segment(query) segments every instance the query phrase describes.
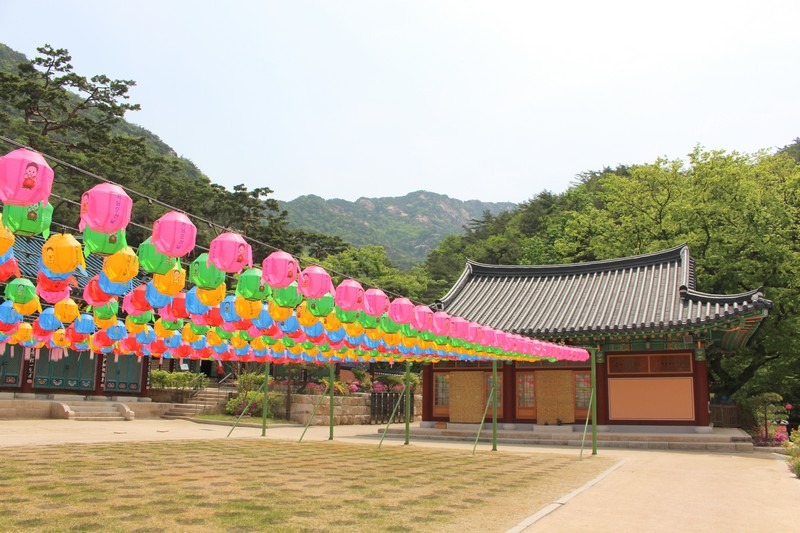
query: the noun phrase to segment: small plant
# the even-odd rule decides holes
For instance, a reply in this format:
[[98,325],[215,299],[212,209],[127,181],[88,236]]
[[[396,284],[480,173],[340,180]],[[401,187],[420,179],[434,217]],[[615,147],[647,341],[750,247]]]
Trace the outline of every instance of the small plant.
[[155,388],[200,389],[204,388],[208,385],[209,379],[205,374],[199,373],[198,374],[187,372],[170,372],[162,370],[152,370],[150,376],[151,387]]
[[[226,413],[235,416],[241,416],[244,412],[244,416],[259,417],[263,416],[263,406],[264,396],[263,392],[250,391],[241,394],[229,400],[226,405]],[[268,396],[267,415],[268,418],[273,418],[276,413],[280,413],[283,408],[284,398],[282,394],[270,392]]]
[[788,468],[796,477],[800,478],[800,457],[795,456],[790,459],[788,463]]
[[755,446],[772,446],[779,445],[787,438],[785,426],[788,415],[786,406],[782,404],[782,397],[776,393],[766,392],[751,397],[742,402],[743,406],[750,410],[757,425],[751,432]]

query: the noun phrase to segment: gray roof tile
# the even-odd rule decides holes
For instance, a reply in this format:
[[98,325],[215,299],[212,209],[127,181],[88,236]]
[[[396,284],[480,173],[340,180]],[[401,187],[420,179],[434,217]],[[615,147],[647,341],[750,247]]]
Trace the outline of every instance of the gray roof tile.
[[450,291],[439,302],[448,313],[504,330],[532,336],[551,336],[592,332],[647,331],[701,324],[771,307],[772,303],[757,290],[735,295],[714,295],[696,291],[694,266],[686,244],[654,253],[618,259],[575,264],[532,266],[508,265],[489,265],[468,261],[464,271]]

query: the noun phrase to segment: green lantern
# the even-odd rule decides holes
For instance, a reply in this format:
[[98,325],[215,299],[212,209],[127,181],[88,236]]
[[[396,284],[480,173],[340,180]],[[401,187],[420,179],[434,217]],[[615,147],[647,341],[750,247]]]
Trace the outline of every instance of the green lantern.
[[15,303],[24,304],[33,300],[36,295],[34,284],[28,279],[24,278],[16,278],[6,285],[4,294],[6,300],[10,300]]
[[408,324],[403,324],[400,328],[401,333],[405,336],[415,338],[419,337],[420,335],[418,331]]
[[292,339],[288,337],[281,338],[281,342],[288,348],[293,347],[298,343]]
[[297,291],[297,282],[293,282],[289,285],[282,288],[274,289],[272,297],[274,302],[281,307],[292,308],[296,307],[303,300],[303,296]]
[[239,339],[240,338],[248,342],[252,341],[255,338],[246,332],[248,331],[240,330],[238,332]]
[[390,318],[389,319],[388,313],[384,313],[379,320],[379,325],[380,329],[386,333],[396,333],[401,330],[401,325],[395,322]]
[[261,336],[262,341],[266,344],[271,346],[277,343],[278,339],[275,338],[270,336]]
[[126,235],[124,229],[108,234],[101,233],[93,230],[87,226],[83,231],[84,253],[87,256],[93,253],[99,255],[111,255],[127,247]]
[[192,322],[190,324],[190,329],[194,334],[199,335],[205,335],[208,331],[210,329],[209,326],[198,325]]
[[133,323],[138,325],[142,325],[150,323],[154,318],[153,312],[149,310],[137,315],[128,315],[128,319]]
[[261,280],[262,276],[262,270],[257,268],[249,268],[242,273],[239,277],[236,288],[236,295],[251,300],[266,300],[272,293],[272,288]]
[[184,320],[179,318],[173,321],[169,321],[162,318],[161,323],[166,330],[176,331],[182,329],[184,326]]
[[234,333],[226,331],[221,327],[218,326],[214,328],[215,333],[222,339],[226,340],[230,340],[232,338],[233,334]]
[[358,320],[360,312],[358,310],[352,311],[345,311],[336,306],[335,311],[336,316],[340,322],[345,323],[352,323]]
[[119,305],[117,300],[111,300],[105,305],[94,308],[94,316],[102,320],[107,320],[113,317],[117,316]]
[[28,206],[16,206],[7,204],[3,206],[3,224],[16,235],[25,236],[42,235],[46,240],[50,235],[50,226],[52,221],[53,207],[51,204],[44,202],[39,202]]
[[189,267],[189,280],[198,287],[204,289],[215,289],[221,284],[225,282],[226,274],[209,261],[209,257],[207,253],[203,253],[192,262]]
[[359,323],[365,328],[369,329],[373,329],[377,327],[378,323],[378,317],[373,317],[365,313],[360,313],[358,317]]
[[144,271],[155,274],[165,274],[175,267],[176,263],[178,263],[178,259],[167,256],[157,251],[155,245],[151,243],[151,238],[147,238],[144,242],[140,244],[137,251],[137,255],[139,259],[140,266]]
[[311,314],[317,317],[324,317],[329,315],[335,308],[335,304],[334,295],[328,293],[319,298],[311,298],[307,299],[307,308]]

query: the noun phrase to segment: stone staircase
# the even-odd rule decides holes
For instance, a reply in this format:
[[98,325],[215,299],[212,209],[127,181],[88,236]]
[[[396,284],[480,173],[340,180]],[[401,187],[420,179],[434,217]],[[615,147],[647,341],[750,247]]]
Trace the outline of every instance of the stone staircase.
[[71,420],[84,421],[118,421],[133,420],[134,414],[125,404],[108,402],[81,401],[60,402],[60,404],[67,418]]
[[203,389],[198,391],[189,399],[188,403],[178,404],[174,404],[160,417],[167,419],[186,419],[191,418],[199,414],[216,414],[224,412],[225,405],[231,394],[235,394],[235,390],[217,389]]
[[[665,429],[643,428],[639,431],[600,431],[597,435],[598,448],[660,449],[665,450],[729,452],[753,452],[754,448],[751,437],[741,430],[730,428],[715,428],[709,432],[696,433],[679,431],[671,432]],[[562,446],[582,446],[583,428],[574,428],[570,426],[534,430],[513,430],[501,429],[497,431],[498,442],[521,445]],[[411,429],[411,438],[474,442],[477,435],[477,425],[451,424],[445,428],[425,427],[415,427]],[[481,433],[479,442],[491,442],[492,437],[491,425],[486,425]],[[396,437],[404,435],[404,428],[399,425],[388,429],[387,435]],[[586,434],[585,446],[591,450],[591,429]]]

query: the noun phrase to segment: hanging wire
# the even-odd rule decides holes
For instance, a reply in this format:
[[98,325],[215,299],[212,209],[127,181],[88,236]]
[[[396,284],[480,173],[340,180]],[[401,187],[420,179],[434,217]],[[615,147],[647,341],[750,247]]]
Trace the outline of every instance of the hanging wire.
[[[116,185],[127,192],[172,211],[177,211],[183,213],[187,216],[205,224],[216,232],[220,230],[229,231],[230,229],[209,220],[173,206],[153,197],[120,184],[43,152],[25,145],[0,134],[0,139],[8,144],[40,153],[44,157],[74,171],[102,182]],[[297,257],[298,262],[308,265],[324,268],[329,273],[340,277],[353,279],[363,286],[375,288],[381,288],[373,284],[362,281],[350,275],[325,268],[320,264],[311,260]],[[269,244],[245,235],[241,235],[246,241],[263,246],[274,251],[283,251]],[[79,207],[80,202],[54,194],[50,195]],[[387,295],[395,297],[406,297],[403,295],[382,289]],[[134,226],[147,231],[153,229],[131,221]],[[424,303],[411,300],[418,305]],[[207,252],[208,248],[199,247]]]

